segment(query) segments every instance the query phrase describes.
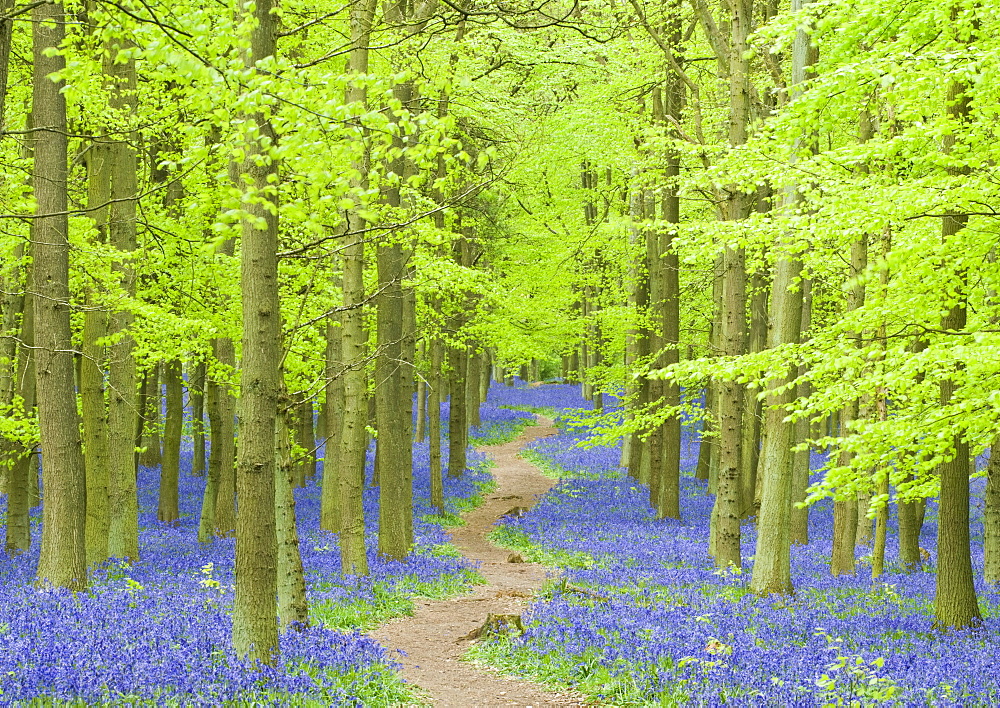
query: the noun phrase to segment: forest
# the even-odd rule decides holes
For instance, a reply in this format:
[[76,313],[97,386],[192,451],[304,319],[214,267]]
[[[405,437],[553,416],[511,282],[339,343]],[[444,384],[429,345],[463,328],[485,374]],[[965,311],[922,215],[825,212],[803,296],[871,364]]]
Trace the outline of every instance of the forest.
[[361,705],[368,706],[997,705],[1000,692],[1000,258],[1000,170],[1000,13],[984,0],[358,0],[329,5],[296,1],[0,0],[0,701],[0,705]]

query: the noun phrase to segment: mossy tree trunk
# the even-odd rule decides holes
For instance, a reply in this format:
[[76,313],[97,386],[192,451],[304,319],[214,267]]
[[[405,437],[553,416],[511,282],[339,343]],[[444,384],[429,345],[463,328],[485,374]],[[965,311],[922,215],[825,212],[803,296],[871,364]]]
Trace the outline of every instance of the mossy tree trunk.
[[35,372],[44,479],[42,543],[36,578],[40,584],[81,590],[87,586],[85,543],[85,473],[74,379],[73,350],[70,317],[67,169],[67,126],[63,78],[55,81],[50,77],[65,70],[65,59],[58,51],[65,38],[65,15],[62,3],[46,3],[32,9],[33,46],[32,109],[36,127],[33,179],[36,208],[35,229],[32,236],[35,342]]

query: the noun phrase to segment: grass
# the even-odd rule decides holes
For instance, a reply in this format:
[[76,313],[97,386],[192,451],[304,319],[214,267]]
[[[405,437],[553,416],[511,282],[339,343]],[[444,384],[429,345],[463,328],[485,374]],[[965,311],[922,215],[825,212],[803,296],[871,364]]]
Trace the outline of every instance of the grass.
[[520,452],[519,456],[538,468],[547,477],[558,480],[567,479],[575,479],[594,480],[603,479],[610,480],[623,478],[624,473],[590,471],[585,469],[574,470],[563,467],[557,464],[543,454],[531,448],[526,448]]
[[541,415],[546,417],[553,418],[557,415],[558,411],[554,406],[541,406],[519,405],[500,405],[499,408],[526,412]]
[[589,554],[582,552],[574,552],[548,548],[532,543],[523,531],[509,526],[500,526],[489,535],[489,540],[496,545],[518,552],[525,562],[539,563],[552,567],[572,569],[592,569],[600,563]]
[[[531,680],[555,690],[560,690],[570,686],[581,693],[594,697],[594,705],[605,704],[619,707],[656,705],[643,699],[640,689],[626,672],[614,677],[607,666],[601,666],[598,651],[582,656],[571,656],[554,653],[541,655],[528,651],[518,649],[510,637],[501,635],[488,641],[475,643],[466,654],[465,659],[473,663],[498,669],[503,673]],[[659,703],[664,706],[685,706],[685,695],[679,690],[673,699]]]
[[491,424],[487,427],[478,431],[469,437],[469,444],[475,447],[492,446],[501,445],[514,441],[522,434],[525,429],[537,425],[536,421],[532,419],[524,419],[516,421],[505,421]]

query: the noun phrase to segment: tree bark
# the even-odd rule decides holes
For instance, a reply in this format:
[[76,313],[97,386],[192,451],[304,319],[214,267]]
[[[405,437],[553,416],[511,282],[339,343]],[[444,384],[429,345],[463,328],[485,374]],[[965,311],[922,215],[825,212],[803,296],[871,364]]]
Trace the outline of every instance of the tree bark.
[[[731,379],[717,383],[719,412],[719,461],[715,488],[716,500],[713,516],[713,545],[717,567],[741,566],[742,470],[741,455],[744,388],[739,382]],[[750,107],[749,65],[746,56],[747,42],[752,26],[753,0],[736,0],[732,3],[731,40],[729,69],[730,97],[729,142],[732,149],[746,144]],[[727,244],[723,256],[721,331],[722,354],[731,359],[746,353],[746,279],[745,254],[741,247],[734,248]],[[729,192],[726,218],[735,223],[748,217],[748,196],[733,186]]]
[[[987,478],[985,494],[984,525],[984,580],[992,585],[1000,584],[1000,437],[996,437],[991,445],[990,456],[987,467]],[[900,509],[900,544],[902,548],[902,518],[902,509]],[[917,555],[919,564],[919,549]]]
[[[790,534],[791,543],[804,545],[809,543],[809,507],[798,505],[805,501],[809,484],[810,470],[810,450],[808,449],[795,452],[793,457],[791,529]],[[809,331],[811,324],[812,296],[812,279],[803,279],[802,284],[803,300],[800,329],[803,334]],[[809,438],[809,419],[804,417],[795,422],[794,444],[799,445]],[[809,396],[810,388],[809,383],[799,382],[796,397],[804,398]],[[798,374],[801,379],[806,373],[806,366],[799,366]]]
[[[277,578],[279,630],[285,630],[289,628],[299,629],[309,625],[308,606],[296,519],[296,508],[293,490],[293,472],[289,446],[289,432],[287,422],[287,408],[283,408],[278,416],[275,433],[276,477],[275,512],[278,547]],[[286,399],[283,404],[291,403]]]
[[443,358],[443,345],[439,338],[435,337],[430,342],[430,369],[428,383],[429,388],[428,405],[428,421],[431,503],[440,515],[444,513],[443,481],[442,477],[441,410],[443,382],[442,370]]
[[466,468],[467,428],[466,406],[467,402],[466,389],[468,356],[464,344],[455,344],[448,349],[450,406],[449,411],[449,429],[448,440],[449,444],[448,477],[459,478],[463,476]]
[[[20,346],[9,353],[11,376],[4,379],[4,399],[11,406],[9,415],[17,415],[26,420],[32,415],[35,404],[35,378],[33,348],[34,342],[34,312],[30,269],[26,269],[24,282],[15,285],[6,292],[14,292],[23,288],[25,295],[9,305],[4,311],[5,321],[5,331],[13,331],[17,324],[15,315],[19,308],[22,312],[20,326]],[[21,440],[3,440],[3,462],[8,463],[6,492],[7,496],[7,506],[4,547],[7,555],[14,556],[29,550],[31,544],[30,523],[29,515],[32,502],[30,475],[32,471],[33,445]],[[20,400],[20,407],[14,409],[15,394]],[[9,341],[15,345],[13,336]]]
[[162,464],[162,456],[160,432],[161,422],[162,401],[160,379],[161,363],[155,363],[147,372],[143,380],[144,390],[144,406],[141,410],[143,423],[142,436],[142,446],[143,450],[140,457],[141,465],[148,467],[155,467]]
[[[246,156],[240,171],[247,185],[236,184],[242,192],[248,185],[254,196],[244,204],[241,235],[241,297],[243,320],[241,382],[240,439],[236,472],[237,517],[236,530],[235,592],[233,610],[233,642],[236,653],[273,666],[278,649],[277,584],[277,548],[275,510],[275,436],[280,377],[280,306],[278,289],[277,245],[278,231],[277,200],[278,161],[269,150],[279,139],[263,107],[256,113],[244,117],[255,128],[247,135]],[[252,11],[257,24],[251,34],[249,52],[244,56],[247,70],[276,55],[276,20],[272,0],[258,0]]]
[[[87,307],[85,312],[79,382],[84,440],[84,459],[86,474],[86,508],[85,539],[88,568],[103,562],[108,559],[109,506],[109,464],[107,407],[105,399],[104,374],[107,362],[107,351],[103,341],[108,333],[110,318],[92,287],[88,287],[86,295]],[[111,172],[112,147],[96,140],[87,154],[88,188],[88,207],[92,209],[90,216],[95,221],[98,243],[106,243],[108,235],[108,204],[111,197]]]
[[[108,385],[109,504],[110,508],[108,552],[110,556],[135,561],[139,560],[138,539],[137,456],[137,430],[139,426],[136,363],[133,355],[134,339],[131,330],[134,317],[127,308],[111,311],[109,334],[116,337],[109,350]],[[132,258],[137,247],[136,236],[137,177],[136,136],[131,124],[137,107],[135,61],[131,58],[122,63],[110,61],[117,51],[110,51],[104,66],[105,74],[111,81],[110,107],[121,114],[129,129],[112,146],[111,196],[109,234],[111,243],[122,256],[112,265],[120,288],[126,298],[135,297],[135,271]]]
[[[935,587],[935,626],[944,629],[979,626],[982,622],[975,589],[972,569],[969,522],[970,508],[969,484],[970,466],[969,443],[962,433],[957,433],[953,440],[954,457],[939,466],[940,484],[937,545],[938,562]],[[958,297],[941,320],[941,330],[961,332],[967,325],[968,274],[962,271],[956,274],[955,291]],[[948,88],[946,111],[948,117],[959,124],[968,123],[971,113],[970,86],[960,81],[952,81]],[[941,239],[946,243],[964,229],[969,216],[953,214],[942,218]],[[950,404],[958,385],[954,379],[947,377],[939,381],[940,405],[946,406]],[[944,135],[944,153],[951,153],[956,143],[955,132]],[[954,175],[963,174],[966,170],[953,168],[948,171]],[[952,18],[957,17],[958,5],[952,7]]]
[[326,351],[326,427],[325,434],[326,438],[321,491],[321,510],[320,525],[322,529],[339,533],[340,525],[339,515],[340,503],[339,495],[340,491],[339,477],[344,405],[344,367],[342,353],[342,312],[331,316],[326,331],[327,346]]
[[[680,223],[680,202],[677,181],[680,175],[681,157],[676,151],[669,151],[665,171],[666,185],[662,201],[662,217],[667,226],[659,236],[660,271],[662,284],[659,314],[664,349],[660,359],[664,367],[678,363],[680,358],[680,262],[674,243],[677,233],[675,225]],[[661,481],[658,498],[654,503],[658,518],[680,519],[680,483],[681,421],[678,414],[667,419],[660,428],[662,451]],[[665,113],[676,121],[681,121],[684,95],[681,79],[671,73],[665,94]],[[679,383],[667,379],[662,388],[664,406],[678,407],[681,403]],[[679,7],[674,6],[675,17],[672,23],[671,40],[676,56],[680,54],[681,29]]]
[[[365,548],[362,497],[364,486],[364,457],[367,440],[367,413],[365,365],[365,345],[367,340],[363,308],[365,297],[363,270],[364,242],[360,232],[365,223],[354,210],[348,213],[348,234],[347,241],[341,251],[343,262],[343,298],[342,357],[345,364],[343,421],[340,462],[340,536],[342,572],[350,574],[367,575],[369,570]],[[374,0],[361,0],[351,6],[350,15],[351,48],[348,73],[361,76],[368,72],[368,46],[375,5]],[[351,82],[346,89],[346,101],[353,109],[364,111],[366,95],[364,86]],[[351,186],[360,190],[366,186],[364,176],[368,172],[364,156],[353,165],[360,176]]]
[[[414,439],[414,443],[422,443],[426,438],[427,416],[427,382],[424,376],[418,374],[416,385],[416,413]],[[422,339],[418,346],[419,359],[426,360],[427,356],[427,349],[426,340]]]
[[401,559],[406,557],[412,544],[412,445],[409,433],[409,421],[403,421],[403,414],[410,415],[411,406],[403,404],[404,393],[409,394],[409,387],[404,384],[404,372],[401,364],[404,314],[402,284],[405,266],[401,245],[397,244],[381,244],[376,252],[380,294],[377,300],[377,333],[376,382],[375,388],[379,473],[379,553],[388,558]]
[[205,412],[204,407],[205,401],[206,371],[206,365],[204,360],[199,360],[189,372],[189,383],[188,388],[192,414],[193,456],[191,475],[196,476],[203,476],[206,471],[206,459],[205,428],[204,424]]
[[307,398],[297,406],[296,424],[296,440],[299,447],[302,451],[300,459],[296,462],[296,485],[302,487],[316,475],[316,449],[314,410],[312,398]]
[[[211,450],[209,462],[209,474],[212,475],[212,465],[217,465],[217,488],[213,516],[215,533],[221,537],[231,536],[235,533],[236,523],[236,472],[235,467],[236,445],[236,399],[228,384],[213,380],[209,385],[209,390],[214,393],[219,419],[218,427],[212,422],[211,433]],[[218,363],[225,368],[226,376],[235,369],[235,346],[231,338],[218,338],[213,341],[213,350]],[[230,241],[226,247],[230,256],[233,245]]]
[[37,574],[38,583],[77,590],[87,586],[85,543],[85,471],[80,439],[80,420],[77,412],[70,318],[67,170],[67,128],[63,78],[54,82],[50,76],[65,70],[65,58],[56,52],[65,39],[65,15],[61,2],[36,6],[32,11],[33,41],[32,111],[37,131],[33,177],[36,205],[36,217],[32,245],[33,267],[36,381],[44,481],[42,542]]
[[166,411],[163,443],[163,450],[158,501],[158,521],[175,525],[179,518],[179,466],[183,413],[183,391],[181,373],[181,361],[173,360],[165,363],[163,369],[166,392]]
[[[762,431],[763,406],[757,395],[756,390],[749,387],[745,389],[741,448],[743,509],[744,519],[758,514],[757,482],[757,471],[759,463]],[[750,327],[748,337],[748,352],[759,353],[767,347],[768,294],[767,281],[764,272],[756,271],[751,277],[750,316]],[[764,195],[758,192],[758,205]]]
[[481,424],[480,409],[482,401],[480,397],[481,377],[482,373],[481,369],[482,363],[479,354],[470,349],[467,364],[467,401],[468,423],[470,427],[479,427]]

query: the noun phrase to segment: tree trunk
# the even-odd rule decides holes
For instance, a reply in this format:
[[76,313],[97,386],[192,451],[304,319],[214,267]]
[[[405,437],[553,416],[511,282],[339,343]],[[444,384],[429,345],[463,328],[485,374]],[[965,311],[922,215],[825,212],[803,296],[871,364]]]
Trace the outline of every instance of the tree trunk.
[[205,403],[206,365],[204,360],[199,360],[189,372],[189,383],[188,387],[192,413],[193,457],[191,475],[196,476],[203,476],[206,471],[206,452],[204,420],[205,416],[204,403]]
[[[742,517],[746,518],[757,515],[757,471],[759,463],[762,432],[761,428],[763,413],[762,402],[758,399],[756,390],[748,387],[745,391],[741,451],[743,499],[744,507]],[[768,294],[767,281],[764,273],[756,270],[751,279],[750,316],[750,327],[748,337],[748,352],[759,353],[767,347]],[[758,197],[759,202],[763,197],[759,192]]]
[[[786,388],[781,393],[771,391],[767,397],[760,465],[761,504],[758,519],[758,535],[751,587],[752,591],[759,596],[771,594],[791,594],[793,590],[790,574],[790,536],[792,477],[792,454],[790,449],[794,438],[794,424],[785,420],[788,406],[794,401],[795,391],[790,385],[798,372],[793,368],[777,384]],[[797,253],[785,252],[776,261],[771,302],[769,348],[785,344],[798,344],[801,335],[802,292],[798,285],[803,265]],[[792,63],[792,84],[798,86],[805,80],[808,69],[815,62],[817,57],[807,32],[800,28],[794,40]],[[795,208],[801,204],[802,196],[797,187],[791,187],[786,198],[786,207]],[[810,0],[792,0],[792,10],[799,11]]]
[[486,403],[492,378],[491,376],[492,362],[489,351],[484,351],[479,355],[480,361],[480,371],[479,398],[480,404]]
[[140,461],[143,466],[150,467],[155,467],[162,464],[162,458],[160,432],[161,424],[162,401],[160,379],[161,364],[155,363],[143,379],[144,387],[144,408],[142,409],[143,423],[142,451]]
[[403,404],[404,393],[409,394],[409,387],[404,384],[404,372],[401,364],[404,314],[402,284],[405,266],[402,249],[398,244],[383,244],[378,247],[377,260],[380,293],[377,300],[377,345],[375,398],[378,436],[379,490],[379,553],[387,558],[402,559],[409,553],[412,542],[412,445],[409,433],[409,421],[404,421],[403,414],[410,415],[411,407]]
[[[707,481],[709,493],[716,494],[721,450],[720,437],[720,404],[721,392],[719,383],[713,380],[708,383],[712,394],[706,399],[711,402],[709,406],[712,433],[708,453]],[[724,275],[724,255],[720,254],[715,260],[713,270],[712,298],[713,304],[713,316],[709,334],[709,344],[712,356],[717,356],[723,351],[724,341],[724,325],[723,321],[724,293],[723,287]],[[712,524],[716,517],[713,511]]]
[[[214,525],[216,534],[224,537],[234,535],[236,526],[236,472],[235,468],[236,442],[235,420],[236,416],[236,400],[229,386],[219,382],[210,383],[210,391],[213,384],[218,410],[219,426],[212,425],[211,434],[210,475],[212,464],[218,464],[218,482],[214,512]],[[229,371],[235,370],[235,349],[233,341],[229,338],[218,338],[213,341],[213,349],[218,362]],[[228,250],[233,248],[231,240],[227,245]]]
[[[10,370],[13,375],[4,381],[4,398],[13,406],[15,393],[20,399],[20,407],[11,410],[11,415],[18,415],[24,419],[32,417],[35,404],[34,337],[34,312],[30,268],[25,274],[25,280],[7,291],[12,292],[24,288],[25,295],[16,303],[8,305],[11,309],[5,309],[5,331],[13,331],[16,324],[15,318],[6,319],[18,310],[22,310],[20,326],[20,346],[10,353]],[[4,440],[3,461],[8,463],[6,492],[7,496],[7,507],[4,549],[12,557],[30,549],[31,541],[29,512],[32,505],[30,475],[33,470],[32,462],[37,456],[33,454],[32,445],[16,440]],[[11,337],[11,345],[18,341]]]
[[[309,624],[308,606],[296,519],[295,501],[292,482],[293,474],[289,445],[289,432],[287,422],[287,409],[283,409],[279,414],[276,424],[275,454],[276,458],[275,506],[276,532],[278,545],[277,568],[277,583],[279,630],[303,628]],[[284,400],[285,406],[291,402]]]
[[[416,414],[414,438],[414,443],[422,443],[426,438],[427,416],[427,384],[426,377],[422,375],[418,375],[416,385]],[[422,339],[419,344],[419,358],[424,362],[427,358],[427,351],[426,340]]]
[[32,243],[35,329],[36,385],[42,453],[45,458],[42,541],[36,580],[41,584],[79,590],[87,586],[85,543],[85,471],[80,439],[80,421],[77,413],[70,314],[67,173],[67,131],[64,80],[53,81],[51,76],[65,70],[65,58],[56,52],[65,39],[65,14],[61,3],[49,3],[32,9],[33,42],[32,111],[37,128],[33,177],[36,205],[36,217]]
[[464,345],[458,344],[449,347],[448,356],[450,372],[449,381],[450,404],[449,409],[449,441],[448,476],[452,478],[461,478],[466,470],[467,425],[466,405],[467,401],[466,390],[468,356]]
[[[86,506],[85,541],[88,568],[108,560],[109,507],[108,502],[109,473],[107,415],[104,384],[107,352],[103,342],[108,333],[109,323],[108,315],[92,286],[87,288],[79,377],[84,443],[84,459],[86,474]],[[108,239],[108,206],[111,196],[111,172],[112,146],[96,140],[87,152],[88,200],[89,215],[94,221],[98,243],[105,244]]]
[[467,363],[467,407],[468,423],[469,427],[477,427],[481,426],[480,409],[483,400],[480,397],[481,380],[482,372],[481,370],[482,364],[479,354],[470,350]]
[[[922,564],[920,553],[919,539],[921,530],[917,520],[917,503],[913,501],[898,501],[897,505],[899,545],[899,559],[906,572],[914,572],[920,569]],[[989,512],[990,484],[988,479],[987,484],[987,515]],[[908,481],[913,481],[911,476]]]
[[[221,462],[218,436],[223,426],[223,405],[220,398],[227,395],[213,378],[207,378],[206,383],[207,412],[212,440],[211,453],[208,463],[199,521],[198,538],[200,543],[208,543],[214,538],[216,527],[216,511],[218,502],[221,473]],[[215,343],[219,340],[213,340],[213,349],[215,349]]]
[[[833,535],[831,557],[831,575],[836,576],[847,574],[852,576],[855,572],[855,552],[858,523],[858,505],[853,495],[834,499]],[[841,410],[841,429],[846,430],[852,420],[857,417],[858,405],[856,401]],[[851,453],[845,451],[840,454],[838,465],[845,466],[850,465]]]
[[440,515],[444,513],[443,481],[442,476],[441,426],[441,412],[442,392],[444,380],[442,374],[443,346],[439,338],[435,337],[430,342],[430,369],[428,383],[430,389],[428,399],[428,424],[430,468],[431,503]]
[[[984,580],[991,585],[1000,584],[1000,435],[991,444],[990,456],[987,467],[987,478],[985,494],[984,525]],[[902,525],[902,508],[900,508],[900,544],[902,557]],[[912,509],[908,513],[913,516]],[[919,549],[917,555],[919,564]]]
[[[809,517],[809,507],[798,506],[806,500],[810,474],[810,450],[808,449],[795,452],[793,457],[791,526],[790,535],[791,543],[804,545],[809,543],[808,521]],[[812,279],[803,279],[802,284],[803,301],[800,330],[803,334],[809,331],[811,324],[812,296]],[[809,438],[809,418],[803,417],[795,422],[794,444],[799,445]],[[796,396],[800,398],[808,398],[810,391],[809,383],[798,383]],[[805,366],[800,366],[798,370],[799,377],[803,377],[806,372]]]
[[[718,567],[741,566],[742,470],[742,428],[744,388],[738,381],[731,379],[718,382],[719,453],[715,484],[716,500],[713,516],[714,556]],[[746,144],[750,112],[750,92],[748,60],[746,56],[747,42],[752,26],[753,0],[735,0],[732,5],[730,68],[730,95],[729,144],[734,148]],[[721,327],[720,337],[723,354],[731,359],[746,353],[746,278],[745,255],[742,247],[734,248],[727,244],[723,256]],[[735,187],[729,188],[726,218],[733,223],[745,220],[748,215],[748,196]]]
[[[139,426],[136,363],[133,355],[134,339],[131,331],[134,315],[126,309],[111,311],[109,333],[116,338],[109,348],[108,382],[108,440],[109,470],[109,556],[138,562],[137,433]],[[122,256],[112,264],[120,289],[126,298],[134,297],[135,291],[135,274],[133,256],[137,246],[136,237],[137,177],[136,133],[131,129],[112,145],[111,196],[109,227],[110,243]],[[105,74],[112,82],[109,104],[130,126],[137,108],[135,60],[130,58],[123,62],[111,61],[116,52],[110,52],[104,63]]]
[[[363,268],[364,254],[363,230],[365,223],[353,209],[348,214],[348,236],[341,252],[343,260],[343,294],[342,359],[345,363],[343,421],[340,462],[340,535],[342,571],[348,574],[367,575],[369,571],[364,540],[364,520],[362,500],[365,479],[364,458],[367,441],[367,413],[365,365],[365,345],[367,341],[363,308],[365,297]],[[350,15],[351,47],[348,72],[355,75],[366,75],[368,70],[368,46],[375,5],[374,0],[363,0],[351,6]],[[364,111],[366,98],[364,86],[351,82],[346,89],[346,103],[360,111]],[[351,185],[360,190],[366,187],[367,163],[365,157],[352,165],[360,177]]]
[[[659,305],[659,319],[662,329],[662,343],[665,347],[660,361],[664,367],[678,363],[680,358],[680,262],[674,243],[677,233],[675,225],[680,223],[680,201],[676,182],[680,173],[680,157],[675,151],[667,155],[666,175],[667,184],[662,201],[662,217],[667,226],[659,237],[660,274],[662,278],[661,299]],[[662,460],[661,481],[658,498],[654,503],[658,518],[680,519],[680,484],[681,420],[677,414],[663,422],[659,432],[662,438]],[[682,120],[683,86],[678,77],[671,75],[665,95],[665,113],[678,121]],[[669,380],[664,382],[662,389],[664,406],[678,407],[681,402],[679,383]],[[680,17],[678,13],[672,25],[672,44],[677,54],[680,50]]]
[[326,438],[321,493],[321,506],[320,527],[325,530],[339,533],[340,485],[339,476],[344,404],[344,367],[342,351],[342,318],[347,313],[339,313],[331,316],[326,329],[327,346],[326,351],[326,429],[324,434]]
[[158,501],[158,520],[165,523],[175,524],[179,518],[179,461],[183,416],[183,391],[181,373],[182,366],[180,360],[173,360],[164,364],[163,371],[166,390],[166,411],[163,444],[163,452]]
[[[257,130],[248,134],[242,170],[255,194],[255,201],[243,204],[247,214],[242,220],[241,262],[242,342],[240,439],[236,472],[237,517],[236,531],[235,590],[233,610],[233,642],[236,653],[273,666],[278,649],[277,586],[277,548],[275,512],[275,442],[281,356],[280,345],[281,335],[277,256],[278,223],[276,186],[279,176],[277,159],[267,154],[277,145],[278,137],[262,106],[257,114],[245,116]],[[245,56],[247,70],[276,55],[276,22],[272,0],[259,0],[252,9],[257,25],[252,31],[249,51]]]
[[298,404],[295,418],[296,424],[296,442],[301,451],[301,457],[295,462],[295,482],[297,487],[304,487],[307,481],[315,476],[316,470],[316,456],[315,452],[316,444],[314,432],[314,409],[312,399],[308,398]]
[[[977,626],[982,623],[972,572],[969,521],[970,507],[969,484],[969,442],[960,432],[953,439],[954,457],[939,466],[940,486],[937,545],[938,561],[935,590],[935,626],[941,629]],[[941,330],[960,332],[967,326],[968,275],[963,271],[958,273],[954,284],[957,302],[953,303],[941,322]],[[970,87],[958,80],[949,84],[946,105],[947,115],[957,123],[968,123],[971,103]],[[968,217],[964,215],[950,215],[943,218],[941,232],[942,241],[949,242],[967,225]],[[943,407],[949,405],[958,386],[955,380],[949,377],[940,381],[940,402]],[[944,135],[944,152],[951,153],[956,141],[955,132]],[[952,9],[953,20],[959,11],[955,5]],[[951,174],[961,174],[964,170],[950,169]]]
[[[638,167],[633,167],[629,206],[630,225],[628,238],[630,249],[635,255],[631,259],[630,273],[632,281],[630,296],[638,322],[631,335],[627,362],[633,371],[636,366],[643,367],[651,354],[650,329],[645,317],[650,302],[650,279],[648,245],[642,233],[641,224],[645,217],[645,202],[642,189],[638,185],[640,172]],[[630,434],[629,455],[625,460],[629,476],[637,480],[643,479],[642,463],[644,452],[648,456],[648,441],[637,431]],[[628,414],[630,418],[645,412],[649,405],[652,393],[651,380],[646,376],[640,376],[635,382],[632,402]],[[586,312],[586,298],[583,298],[581,308]]]

